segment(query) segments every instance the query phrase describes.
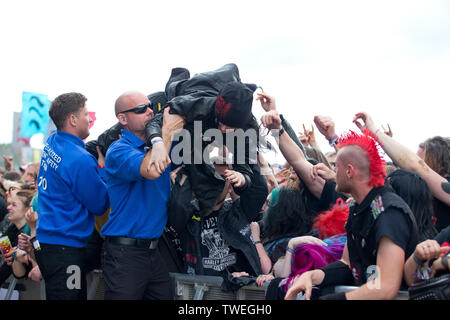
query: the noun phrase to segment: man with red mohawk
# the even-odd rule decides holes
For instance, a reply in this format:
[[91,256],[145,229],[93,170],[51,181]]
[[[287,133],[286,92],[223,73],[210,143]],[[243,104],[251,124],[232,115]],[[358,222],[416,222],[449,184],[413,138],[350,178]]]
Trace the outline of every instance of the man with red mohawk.
[[[417,229],[414,218],[409,208],[403,200],[384,185],[385,178],[384,161],[378,152],[378,147],[374,138],[366,131],[362,134],[351,132],[342,136],[339,140],[336,162],[336,192],[351,194],[353,198],[349,211],[349,217],[346,224],[347,240],[341,260],[337,261],[322,268],[306,272],[296,278],[286,294],[285,299],[295,299],[298,293],[304,291],[306,300],[310,299],[313,285],[321,288],[340,285],[355,285],[360,287],[352,291],[323,295],[319,299],[333,299],[337,300],[356,299],[368,300],[395,299],[402,284],[404,262],[406,257],[411,255],[417,243]],[[281,129],[281,121],[277,111],[273,110],[262,116],[263,125],[270,130]],[[286,133],[281,132],[278,142],[281,150],[285,149],[285,144],[292,146]]]

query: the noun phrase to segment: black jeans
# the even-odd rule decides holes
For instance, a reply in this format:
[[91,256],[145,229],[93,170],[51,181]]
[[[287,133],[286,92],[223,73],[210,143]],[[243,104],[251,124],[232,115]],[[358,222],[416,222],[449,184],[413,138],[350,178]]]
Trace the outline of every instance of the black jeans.
[[86,266],[86,248],[78,248],[56,245],[52,245],[40,243],[41,250],[35,252],[36,259],[43,278],[45,280],[46,296],[46,300],[87,300]]
[[166,265],[162,259],[158,248],[154,249],[139,248],[131,246],[112,244],[106,239],[104,243],[102,262],[103,275],[105,283],[105,300],[172,300],[171,288],[169,274]]
[[103,245],[103,239],[95,229],[94,230],[86,245],[86,272],[88,273],[95,269],[101,269],[101,253]]

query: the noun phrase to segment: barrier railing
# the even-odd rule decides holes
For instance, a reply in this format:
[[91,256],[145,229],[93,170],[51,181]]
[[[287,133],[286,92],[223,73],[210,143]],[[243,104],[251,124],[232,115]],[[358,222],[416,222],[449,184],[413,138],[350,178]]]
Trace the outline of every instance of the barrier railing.
[[[241,288],[235,292],[225,292],[220,289],[223,281],[222,277],[192,275],[177,273],[169,273],[171,281],[174,300],[264,300],[268,283],[265,283],[261,288],[254,284],[248,285]],[[10,300],[17,284],[20,283],[24,284],[26,292],[19,294],[19,299],[24,300],[45,300],[45,282],[42,281],[38,283],[31,280],[18,280],[11,275],[9,285],[4,300]],[[101,270],[94,270],[88,274],[87,278],[88,282],[88,291],[87,300],[104,300],[104,284]],[[333,292],[347,292],[359,288],[354,286],[336,286]],[[409,297],[407,291],[399,291],[396,300],[407,300]]]

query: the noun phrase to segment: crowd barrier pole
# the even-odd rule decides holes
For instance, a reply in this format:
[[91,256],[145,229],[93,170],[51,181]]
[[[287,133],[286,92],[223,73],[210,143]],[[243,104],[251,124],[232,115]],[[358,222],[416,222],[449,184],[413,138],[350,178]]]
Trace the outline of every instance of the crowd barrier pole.
[[14,290],[17,282],[17,280],[12,274],[9,279],[10,279],[11,282],[10,283],[6,294],[4,300],[10,300],[12,296]]

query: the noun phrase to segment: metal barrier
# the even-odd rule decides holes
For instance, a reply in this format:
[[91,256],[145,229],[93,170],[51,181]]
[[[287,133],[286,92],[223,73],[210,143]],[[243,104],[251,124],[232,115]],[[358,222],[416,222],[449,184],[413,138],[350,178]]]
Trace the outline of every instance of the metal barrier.
[[221,277],[211,276],[204,276],[196,275],[196,276],[178,273],[169,273],[171,279],[174,291],[174,299],[177,300],[265,300],[265,294],[268,284],[267,282],[261,287],[259,287],[255,284],[248,285],[241,288],[235,292],[225,292],[221,290],[221,285],[223,280]]
[[87,275],[87,281],[88,285],[87,292],[87,300],[104,300],[104,282],[102,272],[103,271],[99,269],[95,269]]
[[[38,282],[28,279],[22,279],[18,280],[12,274],[9,279],[9,284],[4,300],[10,300],[12,296],[17,284],[23,284],[26,290],[19,290],[19,300],[46,300],[45,285],[45,280]],[[103,300],[104,291],[103,286],[103,280],[101,270],[95,270],[88,275],[88,293],[87,300]]]
[[[222,277],[192,275],[177,273],[169,273],[173,292],[173,296],[175,300],[264,300],[267,287],[269,283],[265,283],[261,288],[254,284],[249,285],[241,288],[235,292],[225,292],[220,289],[223,281]],[[11,274],[9,287],[5,296],[5,300],[10,300],[17,283],[23,283],[27,289],[18,295],[20,300],[45,300],[45,281],[38,282],[24,279],[18,280]],[[104,300],[104,282],[101,270],[94,270],[87,275],[88,285],[88,291],[87,300]],[[359,288],[354,286],[336,286],[333,292],[347,292]],[[399,291],[396,300],[408,300],[409,296],[407,291]]]
[[45,285],[44,281],[37,282],[27,279],[18,279],[11,275],[9,279],[9,285],[7,291],[5,295],[4,300],[11,300],[14,292],[18,288],[16,288],[18,284],[23,285],[23,289],[18,290],[19,295],[18,300],[45,300]]
[[8,278],[10,279],[10,283],[7,290],[4,300],[10,300],[12,296],[14,290],[17,282],[17,279],[12,275]]

